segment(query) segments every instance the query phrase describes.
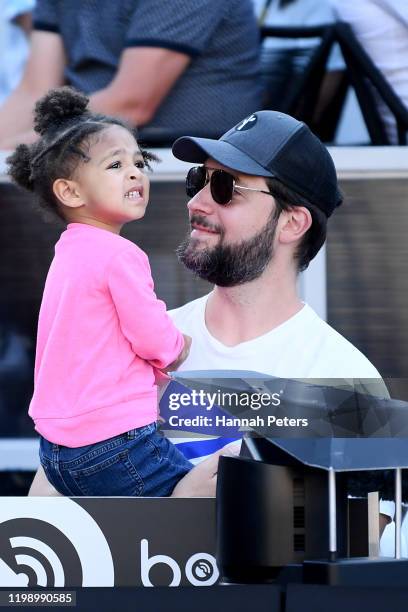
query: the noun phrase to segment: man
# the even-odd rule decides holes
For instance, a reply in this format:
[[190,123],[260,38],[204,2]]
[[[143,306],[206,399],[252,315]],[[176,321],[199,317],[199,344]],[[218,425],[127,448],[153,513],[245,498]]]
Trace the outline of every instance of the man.
[[50,89],[67,83],[91,96],[91,108],[104,114],[119,116],[138,126],[145,126],[149,129],[141,132],[141,137],[152,141],[163,140],[187,133],[218,136],[260,103],[258,73],[259,37],[251,0],[198,0],[194,2],[157,0],[84,2],[59,0],[37,0],[29,61],[21,84],[0,109],[0,149],[14,148],[19,142],[33,141],[32,112],[35,101]]
[[[310,307],[302,303],[297,291],[298,271],[305,269],[324,243],[328,218],[342,201],[332,160],[327,150],[305,125],[286,115],[271,111],[259,111],[243,120],[218,140],[183,136],[173,146],[174,155],[183,160],[204,165],[190,170],[187,178],[188,208],[192,231],[178,251],[180,259],[192,272],[216,285],[209,295],[189,303],[171,312],[177,326],[193,338],[190,354],[181,370],[253,370],[284,378],[359,379],[354,384],[379,395],[388,395],[377,370],[359,351],[316,315]],[[218,459],[216,455],[195,468],[178,486],[174,494],[209,494]],[[206,455],[199,443],[194,443],[195,456]],[[41,493],[41,482],[38,478],[31,494]]]
[[[249,116],[216,141],[202,138],[184,137],[176,140],[172,154],[184,161],[204,165],[190,170],[187,179],[187,194],[192,197],[188,204],[191,232],[178,251],[179,258],[191,271],[215,285],[211,293],[172,311],[173,320],[179,328],[193,338],[190,354],[179,370],[214,370],[249,369],[283,378],[329,379],[326,384],[339,384],[341,378],[362,392],[388,398],[388,392],[377,370],[360,351],[322,320],[298,295],[297,278],[319,251],[325,240],[327,220],[343,200],[337,184],[335,167],[327,150],[305,125],[282,113],[262,111]],[[191,458],[208,452],[208,441],[194,442],[193,447],[183,442],[180,446]],[[381,534],[393,513],[388,502],[382,502],[380,521]],[[200,453],[200,443],[206,450]]]
[[[204,167],[191,170],[186,181],[190,199],[188,206],[192,231],[178,251],[180,260],[197,275],[216,285],[209,295],[182,306],[172,313],[176,326],[194,338],[190,354],[181,370],[252,370],[283,378],[330,379],[326,384],[352,384],[359,391],[387,397],[388,393],[378,372],[365,356],[320,318],[309,306],[302,303],[297,290],[297,275],[307,267],[325,241],[327,219],[342,201],[332,160],[327,150],[305,125],[282,113],[262,111],[250,116],[229,131],[219,141],[190,137],[182,137],[173,146],[173,154],[183,161],[203,163]],[[189,458],[195,456],[188,447]]]
[[298,296],[297,275],[308,266],[325,241],[327,220],[342,201],[332,160],[327,150],[305,125],[286,115],[271,111],[260,111],[245,119],[216,141],[203,138],[185,137],[178,139],[173,146],[173,154],[181,160],[204,165],[189,171],[186,188],[192,197],[188,204],[192,232],[178,251],[180,260],[194,273],[216,285],[210,294],[173,311],[173,319],[180,328],[193,336],[192,350],[182,369],[201,369],[209,364],[215,369],[251,369],[285,378],[372,379],[381,380],[379,373],[365,356],[313,312]]

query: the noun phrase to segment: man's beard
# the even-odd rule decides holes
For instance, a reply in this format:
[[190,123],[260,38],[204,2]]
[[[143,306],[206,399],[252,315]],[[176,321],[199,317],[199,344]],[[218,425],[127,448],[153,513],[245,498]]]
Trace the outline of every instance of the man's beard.
[[194,223],[219,232],[220,236],[219,242],[215,247],[199,248],[199,240],[192,238],[188,235],[184,242],[177,249],[178,258],[187,268],[201,278],[221,287],[231,287],[252,281],[261,275],[273,257],[273,245],[277,222],[277,213],[273,211],[264,227],[255,235],[251,238],[238,243],[227,245],[223,243],[224,233],[220,227],[211,226],[204,217],[197,215],[192,216],[190,223]]

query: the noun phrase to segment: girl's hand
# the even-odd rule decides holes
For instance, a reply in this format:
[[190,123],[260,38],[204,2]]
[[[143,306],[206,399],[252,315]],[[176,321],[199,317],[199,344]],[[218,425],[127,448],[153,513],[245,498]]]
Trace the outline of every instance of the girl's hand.
[[183,334],[184,340],[184,346],[180,354],[177,359],[167,366],[163,371],[168,372],[177,370],[180,366],[187,358],[189,354],[191,346],[192,339],[189,335]]

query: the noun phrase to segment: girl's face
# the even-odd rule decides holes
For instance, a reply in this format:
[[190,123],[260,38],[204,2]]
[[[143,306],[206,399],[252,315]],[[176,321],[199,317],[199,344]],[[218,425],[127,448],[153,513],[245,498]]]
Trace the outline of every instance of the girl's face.
[[93,224],[118,233],[125,223],[142,218],[144,216],[149,196],[149,180],[144,172],[145,168],[144,161],[136,140],[129,131],[119,125],[113,125],[108,127],[94,136],[87,154],[90,160],[80,164],[76,171],[74,181],[79,197],[74,207],[69,209],[68,220]]

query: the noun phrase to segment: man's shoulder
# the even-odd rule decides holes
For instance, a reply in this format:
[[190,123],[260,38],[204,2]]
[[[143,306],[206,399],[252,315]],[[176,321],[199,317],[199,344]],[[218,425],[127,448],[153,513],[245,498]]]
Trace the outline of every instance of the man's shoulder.
[[358,348],[321,318],[308,306],[306,306],[305,315],[305,321],[307,318],[307,327],[311,348],[315,342],[319,349],[316,355],[316,359],[326,366],[324,367],[328,372],[333,371],[333,378],[337,377],[340,378],[379,379],[381,376],[375,367],[363,353]]

